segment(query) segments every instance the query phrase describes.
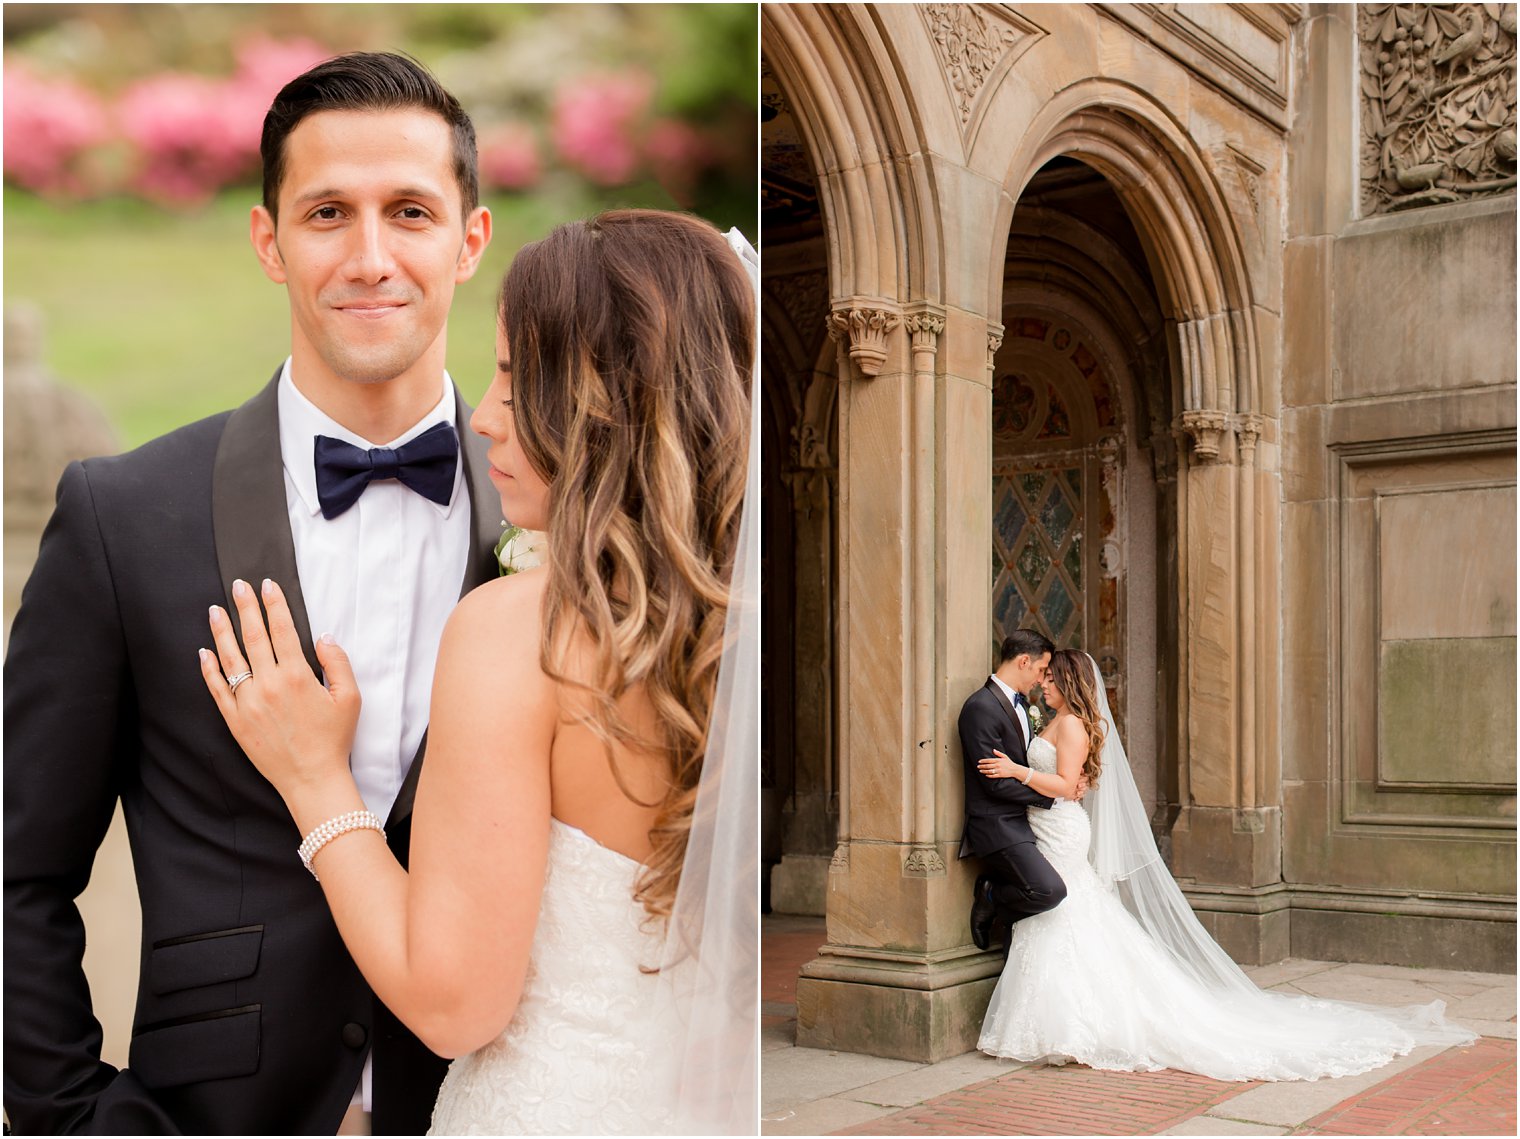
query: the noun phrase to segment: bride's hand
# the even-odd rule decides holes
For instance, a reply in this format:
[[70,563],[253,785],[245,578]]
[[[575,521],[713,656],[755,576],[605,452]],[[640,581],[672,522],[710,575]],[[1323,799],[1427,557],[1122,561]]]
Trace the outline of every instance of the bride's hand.
[[[346,654],[328,635],[316,643],[316,654],[329,681],[326,687],[313,674],[304,656],[284,594],[275,583],[266,579],[262,587],[268,626],[250,584],[237,580],[233,590],[247,654],[245,661],[227,613],[218,606],[210,608],[210,626],[217,652],[200,650],[201,674],[236,742],[295,812],[296,798],[350,780],[349,757],[361,702],[357,685]],[[233,691],[228,681],[244,673],[252,674]]]
[[977,766],[981,774],[990,778],[1016,778],[1018,766],[999,750],[993,748],[993,757],[984,758],[979,760]]

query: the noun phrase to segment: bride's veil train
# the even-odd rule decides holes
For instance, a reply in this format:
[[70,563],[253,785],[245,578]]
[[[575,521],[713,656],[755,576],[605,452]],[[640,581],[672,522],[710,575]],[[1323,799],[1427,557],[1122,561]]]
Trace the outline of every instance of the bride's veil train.
[[1091,821],[1090,860],[1101,882],[1112,887],[1124,907],[1154,941],[1203,988],[1221,997],[1240,1001],[1254,1022],[1279,1022],[1286,1031],[1311,1032],[1315,1021],[1323,1019],[1324,1008],[1358,1009],[1375,1014],[1411,1035],[1415,1045],[1464,1043],[1474,1038],[1470,1031],[1444,1021],[1442,1001],[1422,1006],[1395,1007],[1327,1001],[1260,990],[1206,932],[1160,856],[1108,703],[1102,675],[1091,655],[1083,654],[1094,678],[1100,714],[1106,729],[1098,783],[1084,799]]
[[[682,1029],[674,1048],[678,1062],[675,1131],[681,1134],[754,1134],[758,1119],[758,833],[757,814],[760,689],[759,664],[760,507],[759,364],[757,353],[751,384],[751,422],[746,484],[717,689],[693,819],[661,968],[660,998],[677,1008]],[[726,237],[749,275],[759,306],[759,263],[756,251],[735,228]]]

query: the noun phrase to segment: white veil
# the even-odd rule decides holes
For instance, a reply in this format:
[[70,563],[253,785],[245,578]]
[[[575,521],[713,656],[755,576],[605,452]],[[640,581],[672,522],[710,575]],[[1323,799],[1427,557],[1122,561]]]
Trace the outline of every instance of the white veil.
[[1091,656],[1083,654],[1091,670],[1105,732],[1098,783],[1082,800],[1090,815],[1092,837],[1088,856],[1100,880],[1114,890],[1122,904],[1150,936],[1201,986],[1220,997],[1245,1001],[1252,1018],[1281,1022],[1283,1029],[1302,1033],[1315,1031],[1313,1022],[1305,1019],[1304,1012],[1354,1009],[1374,1013],[1414,1039],[1414,1044],[1467,1042],[1475,1034],[1443,1020],[1444,1002],[1402,1008],[1347,1002],[1334,1002],[1265,991],[1258,988],[1202,927],[1159,853],[1111,713],[1101,672]]
[[[754,1135],[758,1118],[758,938],[759,890],[757,799],[759,781],[760,393],[758,349],[751,384],[751,420],[746,486],[715,700],[693,819],[661,969],[658,998],[662,1008],[674,1008],[682,1027],[675,1043],[677,1072],[675,1134]],[[748,272],[754,289],[758,332],[759,262],[756,251],[735,228],[726,237]]]

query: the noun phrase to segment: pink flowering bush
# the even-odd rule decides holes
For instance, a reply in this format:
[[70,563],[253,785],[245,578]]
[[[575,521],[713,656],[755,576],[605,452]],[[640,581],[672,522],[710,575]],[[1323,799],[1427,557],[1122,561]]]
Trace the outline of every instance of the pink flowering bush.
[[503,189],[523,190],[537,183],[542,174],[542,164],[536,135],[530,127],[520,123],[504,123],[486,129],[478,135],[479,167],[480,180],[487,185]]
[[5,62],[3,87],[4,175],[15,183],[37,193],[79,196],[91,188],[83,171],[81,159],[89,149],[107,140],[111,134],[109,118],[101,101],[87,89],[71,81],[38,77],[22,61],[11,59]]
[[151,199],[167,203],[197,202],[209,198],[216,188],[248,175],[250,156],[232,110],[223,99],[226,83],[195,75],[166,73],[137,82],[124,92],[118,104],[118,119],[121,131],[137,153],[139,167],[132,180],[134,188]]
[[653,173],[664,189],[681,205],[690,205],[692,191],[700,175],[718,159],[718,149],[708,137],[689,124],[675,119],[660,119],[652,125],[645,139],[644,150]]
[[137,152],[139,167],[133,181],[134,187],[150,199],[171,203],[204,201],[221,188],[248,179],[259,171],[258,151],[262,120],[273,98],[284,84],[332,53],[309,41],[276,42],[257,38],[239,47],[237,74],[225,80],[169,72],[140,81],[123,94],[117,111],[120,130]]
[[556,151],[566,164],[600,185],[611,186],[628,182],[638,169],[640,156],[635,132],[653,94],[653,79],[645,73],[629,71],[622,74],[590,77],[558,91],[552,109],[552,135]]
[[149,76],[124,89],[109,112],[99,97],[76,82],[40,78],[19,60],[7,60],[4,85],[5,177],[37,193],[75,196],[115,188],[92,181],[83,175],[90,153],[113,144],[125,144],[128,156],[125,186],[153,200],[173,204],[205,201],[221,188],[256,177],[262,120],[274,96],[285,83],[333,53],[308,39],[277,41],[258,36],[237,47],[237,72],[227,79],[171,72]]

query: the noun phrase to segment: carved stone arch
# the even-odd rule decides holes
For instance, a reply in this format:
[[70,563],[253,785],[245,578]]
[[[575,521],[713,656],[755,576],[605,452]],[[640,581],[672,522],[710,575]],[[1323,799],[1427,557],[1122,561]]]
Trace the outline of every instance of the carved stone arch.
[[827,236],[830,292],[837,308],[884,306],[900,319],[900,306],[911,298],[934,295],[939,221],[923,204],[928,196],[921,165],[907,159],[924,151],[912,113],[912,101],[873,16],[850,5],[762,5],[763,36],[768,64],[794,110],[798,125],[816,165],[820,206]]
[[[1246,892],[1267,888],[1281,875],[1279,743],[1273,719],[1281,676],[1274,622],[1279,607],[1274,577],[1261,562],[1277,546],[1276,515],[1271,506],[1275,474],[1258,466],[1266,381],[1245,252],[1225,194],[1199,145],[1163,104],[1129,84],[1089,77],[1054,93],[1033,118],[1006,166],[1003,232],[1011,232],[1018,198],[1038,170],[1062,156],[1090,165],[1110,183],[1140,239],[1166,326],[1166,359],[1175,437],[1191,440],[1190,452],[1180,453],[1174,492],[1168,492],[1167,520],[1177,552],[1162,609],[1175,645],[1159,732],[1176,740],[1175,781],[1179,810],[1171,834],[1174,873]],[[1271,959],[1286,925],[1245,917],[1251,904],[1206,918],[1228,943],[1239,928],[1232,951],[1249,959]]]
[[[1038,169],[1057,156],[1074,157],[1094,167],[1110,181],[1130,216],[1147,251],[1166,315],[1177,325],[1180,411],[1228,416],[1255,411],[1261,406],[1260,358],[1243,248],[1225,197],[1202,152],[1169,112],[1135,87],[1105,79],[1087,79],[1061,90],[1040,110],[1010,160],[1004,182],[1007,193],[999,232],[1006,232],[1019,193]],[[1199,458],[1214,458],[1209,448],[1198,447]]]

